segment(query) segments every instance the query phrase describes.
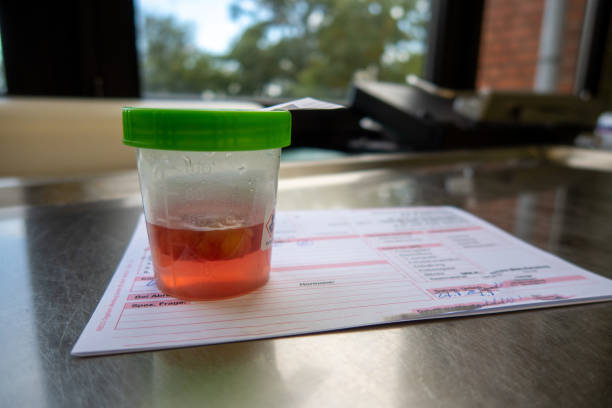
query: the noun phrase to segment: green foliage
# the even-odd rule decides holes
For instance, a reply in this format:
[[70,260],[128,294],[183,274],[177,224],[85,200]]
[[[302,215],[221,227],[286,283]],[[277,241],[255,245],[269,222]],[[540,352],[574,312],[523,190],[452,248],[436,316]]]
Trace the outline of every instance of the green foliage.
[[144,70],[145,89],[150,92],[187,93],[197,93],[208,89],[217,90],[224,90],[231,80],[231,76],[219,67],[215,58],[203,52],[196,47],[193,40],[192,29],[188,24],[183,24],[170,17],[146,16],[144,26],[144,35],[146,39]]
[[350,83],[357,77],[402,82],[408,73],[421,73],[423,59],[422,50],[429,18],[427,3],[423,0],[380,0],[373,2],[362,0],[235,0],[231,7],[231,13],[234,19],[249,19],[250,25],[233,44],[227,55],[219,57],[207,54],[195,47],[191,33],[191,27],[168,17],[147,16],[145,23],[145,35],[147,42],[145,66],[145,90],[157,92],[189,92],[194,93],[210,90],[223,94],[242,94],[246,95],[343,97]]

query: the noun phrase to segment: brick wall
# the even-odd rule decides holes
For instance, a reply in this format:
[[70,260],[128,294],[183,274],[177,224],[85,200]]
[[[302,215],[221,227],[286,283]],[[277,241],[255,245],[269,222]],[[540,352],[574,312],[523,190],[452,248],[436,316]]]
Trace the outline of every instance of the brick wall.
[[[535,76],[542,16],[546,0],[486,0],[484,14],[478,67],[477,84],[478,89],[519,90],[532,90]],[[568,0],[566,15],[558,90],[562,92],[571,92],[573,87],[582,23],[587,0]]]

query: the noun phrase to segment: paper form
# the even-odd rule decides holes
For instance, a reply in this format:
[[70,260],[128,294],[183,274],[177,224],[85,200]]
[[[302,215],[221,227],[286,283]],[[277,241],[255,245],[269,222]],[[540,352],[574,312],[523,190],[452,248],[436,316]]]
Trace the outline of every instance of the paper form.
[[326,109],[337,109],[344,108],[344,106],[328,102],[323,101],[308,97],[268,107],[260,110],[264,111],[287,110],[302,110],[315,109],[319,110]]
[[386,323],[478,314],[608,300],[612,299],[612,281],[587,271],[525,243],[468,213],[452,207],[412,207],[350,210],[277,212],[270,281],[263,287],[249,294],[231,299],[199,302],[178,300],[165,295],[156,289],[144,221],[142,217],[124,256],[97,308],[71,353],[80,356],[200,345],[301,334]]

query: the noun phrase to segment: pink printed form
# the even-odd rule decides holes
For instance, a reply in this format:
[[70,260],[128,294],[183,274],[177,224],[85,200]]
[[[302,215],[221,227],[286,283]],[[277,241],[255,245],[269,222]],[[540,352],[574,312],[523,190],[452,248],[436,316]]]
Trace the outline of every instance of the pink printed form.
[[468,315],[608,300],[612,299],[612,281],[582,269],[525,243],[464,211],[450,207],[416,207],[349,210],[285,212],[277,213],[271,277],[268,284],[252,293],[232,299],[200,302],[178,300],[163,294],[156,289],[144,221],[142,217],[126,252],[99,304],[72,351],[73,355],[82,356],[211,344],[309,333],[395,322]]

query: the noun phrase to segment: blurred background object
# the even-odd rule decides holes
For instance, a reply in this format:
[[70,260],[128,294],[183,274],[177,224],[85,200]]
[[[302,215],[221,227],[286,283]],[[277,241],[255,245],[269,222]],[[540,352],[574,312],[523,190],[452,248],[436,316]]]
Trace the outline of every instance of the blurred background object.
[[2,148],[0,164],[0,176],[19,176],[24,177],[41,176],[56,177],[136,168],[136,150],[122,144],[122,132],[121,108],[125,106],[200,109],[258,109],[260,105],[246,101],[210,101],[206,102],[194,101],[128,99],[104,98],[45,98],[12,97],[0,99],[0,144]]
[[597,126],[595,131],[595,135],[597,139],[597,144],[602,147],[607,148],[612,148],[612,112],[604,112],[598,119]]
[[592,132],[600,112],[612,109],[612,57],[611,2],[600,0],[477,0],[466,2],[447,0],[379,0],[346,2],[338,0],[223,0],[212,2],[188,0],[99,0],[38,3],[36,14],[27,3],[0,0],[0,27],[2,54],[0,67],[0,135],[0,176],[55,176],[133,168],[133,152],[120,144],[120,106],[175,101],[173,106],[242,108],[253,109],[309,95],[345,105],[347,109],[334,112],[297,112],[292,158],[315,159],[360,153],[450,149],[533,144],[573,144],[579,134],[585,145],[605,147]]

